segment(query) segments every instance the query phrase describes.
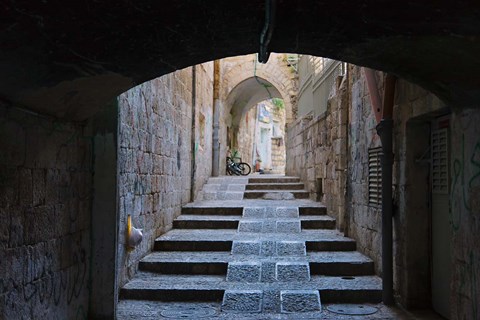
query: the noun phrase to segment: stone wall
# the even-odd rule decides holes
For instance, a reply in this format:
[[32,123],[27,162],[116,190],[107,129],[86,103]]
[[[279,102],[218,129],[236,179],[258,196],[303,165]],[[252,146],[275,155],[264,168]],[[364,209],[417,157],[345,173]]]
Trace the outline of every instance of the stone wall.
[[[181,207],[192,200],[211,174],[213,63],[206,64],[195,66],[196,85],[194,99],[192,89],[193,67],[181,70],[142,84],[119,96],[119,111],[120,115],[119,134],[119,176],[118,180],[119,216],[119,239],[118,243],[119,287],[127,282],[137,270],[139,260],[151,251],[155,238],[171,229],[173,221],[181,212]],[[127,216],[132,215],[133,226],[143,230],[143,242],[129,254],[125,247],[125,235]],[[195,176],[192,181],[192,158],[193,152],[195,156]],[[195,114],[195,132],[192,137],[192,110]],[[192,182],[194,190],[192,194]]]
[[451,153],[453,157],[452,161],[451,212],[453,235],[453,260],[451,312],[452,319],[478,319],[480,315],[480,251],[478,247],[480,240],[480,126],[480,112],[478,108],[452,114],[452,120]]
[[300,177],[305,184],[312,200],[322,201],[327,205],[329,214],[337,218],[338,227],[344,230],[346,162],[346,157],[348,97],[348,81],[339,77],[331,92],[327,106],[327,112],[314,118],[310,115],[301,118],[288,126],[286,140],[287,145],[286,152],[287,161],[286,174]]
[[[425,307],[429,305],[431,295],[429,255],[431,250],[430,227],[430,216],[429,165],[418,161],[429,147],[430,141],[430,122],[437,116],[449,111],[438,99],[428,92],[403,80],[397,81],[394,111],[393,151],[394,155],[393,178],[394,202],[394,285],[399,302],[408,307]],[[381,143],[376,132],[376,121],[372,110],[369,93],[363,73],[359,67],[351,67],[351,103],[349,119],[349,134],[347,212],[348,235],[356,239],[358,249],[369,256],[374,260],[377,272],[381,275],[381,206],[369,203],[368,162],[368,152],[370,148],[380,147]],[[376,72],[378,87],[381,97],[383,90],[383,73]]]
[[[394,286],[398,301],[408,307],[428,307],[431,303],[431,262],[429,258],[431,254],[431,198],[428,156],[424,154],[430,145],[430,132],[433,127],[432,121],[441,115],[449,115],[449,110],[432,94],[403,80],[399,80],[397,84],[394,111],[394,175],[393,179],[394,197]],[[480,256],[476,247],[479,240],[480,226],[478,220],[480,191],[480,161],[478,157],[480,131],[474,124],[480,120],[480,112],[476,110],[466,110],[459,113],[453,113],[450,122],[450,193],[451,233],[444,236],[452,239],[452,253],[451,268],[452,272],[450,301],[451,309],[450,319],[476,319],[479,315],[480,298],[477,293],[480,283]],[[374,259],[377,271],[381,274],[381,209],[368,204],[368,148],[381,145],[375,133],[375,122],[371,109],[368,91],[360,68],[354,67],[351,71],[352,94],[349,131],[348,188],[348,234],[357,240],[358,249]],[[380,92],[382,92],[382,73],[377,73]]]
[[[195,104],[196,108],[195,127],[195,145],[194,149],[195,157],[195,168],[194,191],[195,199],[197,194],[201,191],[203,186],[211,176],[212,172],[212,156],[213,112],[213,62],[209,62],[196,66],[196,93]],[[192,139],[188,138],[184,141],[187,143]]]
[[272,172],[276,174],[284,174],[285,172],[286,161],[285,134],[286,129],[285,127],[286,121],[285,112],[286,112],[284,107],[282,108],[276,107],[272,102],[272,116],[274,125],[277,126],[278,132],[272,133],[271,148],[271,156]]
[[[357,248],[362,252],[374,260],[377,273],[381,273],[381,211],[379,205],[369,205],[368,186],[368,149],[381,146],[380,140],[375,129],[376,125],[376,121],[372,112],[368,90],[366,83],[360,68],[356,67],[350,67],[349,72],[349,79],[351,86],[351,104],[349,108],[348,147],[347,210],[347,221],[348,229],[346,230],[349,235],[357,240]],[[381,73],[377,74],[379,81],[381,78]]]
[[252,173],[254,169],[253,145],[255,137],[255,127],[257,112],[257,107],[253,107],[247,112],[245,116],[240,122],[237,138],[237,144],[236,148],[238,151],[242,161],[248,163],[252,168]]
[[[430,135],[440,117],[450,124],[450,158],[450,210],[452,230],[444,236],[452,238],[451,280],[450,287],[451,319],[474,319],[479,317],[480,256],[475,247],[479,240],[479,219],[480,161],[477,154],[480,147],[478,126],[472,125],[480,120],[480,112],[476,110],[466,110],[460,113],[453,112],[449,120],[450,109],[432,94],[404,80],[397,80],[394,113],[394,165],[393,169],[394,221],[394,288],[397,301],[407,307],[430,307],[432,294],[431,272],[432,228],[430,169],[429,159]],[[330,94],[329,109],[325,116],[312,119],[305,116],[289,126],[287,138],[287,174],[298,175],[306,182],[314,197],[316,189],[323,191],[316,198],[325,202],[329,208],[339,208],[337,219],[347,235],[355,239],[359,250],[374,260],[377,273],[381,275],[381,209],[379,205],[369,203],[368,164],[368,150],[381,145],[376,129],[376,122],[372,111],[369,94],[363,73],[359,67],[349,66],[346,94]],[[345,142],[348,147],[347,158],[336,162],[333,155]],[[379,94],[383,95],[383,73],[376,72]],[[335,198],[345,198],[346,207],[342,215],[342,204],[335,204]],[[345,123],[349,123],[347,140],[339,140],[346,131]],[[347,105],[348,115],[334,108]],[[318,176],[322,178],[321,190],[314,180]],[[338,128],[335,133],[332,119],[337,119]],[[348,169],[344,181],[341,175],[342,169]],[[335,134],[339,144],[332,143]],[[339,191],[346,187],[346,196]]]
[[1,319],[86,319],[88,314],[90,265],[90,225],[92,158],[92,143],[87,128],[83,125],[59,121],[27,112],[5,105],[0,105],[0,218],[0,311]]

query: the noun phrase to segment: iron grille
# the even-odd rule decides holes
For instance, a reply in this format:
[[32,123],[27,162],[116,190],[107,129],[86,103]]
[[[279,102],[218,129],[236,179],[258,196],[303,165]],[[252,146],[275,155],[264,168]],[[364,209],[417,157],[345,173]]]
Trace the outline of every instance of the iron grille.
[[377,206],[381,205],[382,193],[382,181],[381,160],[382,150],[380,146],[376,148],[370,148],[368,152],[369,156],[368,171],[368,186],[369,204]]

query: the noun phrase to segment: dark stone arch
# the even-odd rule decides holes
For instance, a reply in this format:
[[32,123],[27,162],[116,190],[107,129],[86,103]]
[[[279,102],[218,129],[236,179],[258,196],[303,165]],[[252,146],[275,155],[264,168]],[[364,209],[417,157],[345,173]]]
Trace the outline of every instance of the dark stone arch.
[[[259,45],[259,34],[264,22],[264,1],[230,1],[208,0],[165,2],[149,0],[140,3],[129,1],[76,2],[66,5],[62,2],[10,1],[4,4],[0,28],[0,97],[32,110],[68,119],[81,120],[89,117],[103,107],[108,100],[137,84],[187,66],[219,58],[257,52]],[[278,1],[276,25],[270,48],[273,52],[293,52],[327,57],[390,72],[422,86],[436,94],[449,104],[461,107],[476,106],[480,98],[480,60],[480,3],[473,1],[382,1],[366,0],[358,2],[346,1]]]

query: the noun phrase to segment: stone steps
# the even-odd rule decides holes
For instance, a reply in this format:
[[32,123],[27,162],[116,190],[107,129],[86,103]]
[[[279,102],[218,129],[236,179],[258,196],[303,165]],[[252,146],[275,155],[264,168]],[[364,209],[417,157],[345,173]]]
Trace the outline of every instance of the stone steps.
[[[295,205],[292,206],[292,201],[285,201],[263,200],[260,204],[257,200],[249,200],[247,199],[239,201],[230,201],[230,203],[225,201],[204,201],[203,205],[192,203],[187,205],[182,208],[182,215],[222,215],[220,216],[231,215],[242,216],[244,207],[254,207],[259,205],[279,207],[293,207],[298,208],[299,214],[300,216],[321,215],[326,215],[327,213],[326,207],[315,202],[315,206],[311,205],[300,204],[295,201]],[[297,200],[300,201],[310,201],[308,200]],[[216,207],[221,206],[223,207]]]
[[301,182],[300,178],[296,177],[276,177],[262,176],[264,177],[260,177],[250,178],[248,180],[248,184],[269,183],[299,183]]
[[124,286],[120,292],[120,299],[127,299],[173,301],[222,301],[225,291],[247,291],[265,292],[293,290],[298,291],[310,290],[319,292],[322,302],[337,303],[373,303],[381,301],[381,279],[376,276],[360,276],[356,277],[346,276],[322,276],[312,275],[309,281],[275,282],[268,283],[262,282],[250,283],[231,281],[227,281],[223,275],[169,275],[145,272],[138,272],[135,278]]
[[[229,216],[211,215],[183,215],[178,217],[173,223],[173,228],[178,229],[237,229],[242,216],[233,215]],[[335,229],[335,219],[325,215],[320,216],[304,216],[300,217],[301,227],[303,229]]]
[[193,207],[183,207],[182,210],[182,215],[210,215],[208,216],[217,215],[225,216],[228,215],[236,215],[241,216],[243,211],[243,207],[225,207],[221,208],[215,207],[197,207],[191,206]]
[[243,199],[255,199],[278,200],[287,200],[304,199],[308,199],[310,195],[309,191],[301,190],[246,190],[243,194]]
[[211,178],[204,188],[203,199],[184,206],[182,214],[173,221],[173,229],[154,240],[154,251],[142,259],[136,276],[120,290],[120,298],[177,303],[191,301],[211,301],[221,304],[221,313],[235,317],[242,314],[262,318],[264,314],[284,316],[289,314],[293,319],[310,315],[317,319],[323,303],[375,303],[381,301],[381,279],[375,276],[373,261],[356,251],[356,242],[335,229],[335,219],[327,215],[326,206],[309,200],[309,195],[298,178],[263,175],[255,178]]
[[[146,257],[140,262],[139,269],[143,271],[153,272],[165,274],[185,274],[226,275],[229,263],[241,263],[245,261],[246,255],[233,255],[228,252],[154,252]],[[351,276],[368,275],[373,274],[373,262],[368,258],[356,252],[316,252],[307,254],[305,260],[309,265],[311,275]],[[294,255],[287,256],[283,255],[279,261],[278,256],[272,257],[257,256],[255,260],[262,264],[267,264],[281,262],[294,262],[298,260],[298,256]]]
[[304,188],[304,184],[302,183],[250,183],[246,185],[246,190],[303,190]]
[[[154,245],[154,250],[173,251],[231,251],[233,240],[225,240],[221,241],[217,240],[170,240],[168,241],[156,241]],[[326,239],[324,240],[318,240],[306,241],[306,247],[308,251],[352,251],[356,250],[356,243],[353,241],[344,241],[336,239]]]
[[179,240],[206,241],[214,239],[220,241],[245,240],[250,237],[256,240],[264,238],[274,241],[279,241],[283,240],[288,241],[328,241],[333,240],[349,242],[355,242],[354,240],[344,236],[343,233],[336,230],[323,229],[317,230],[302,230],[301,233],[295,234],[267,234],[269,235],[241,233],[236,230],[227,229],[215,230],[206,230],[198,229],[194,230],[172,229],[163,235],[157,238],[155,242]]

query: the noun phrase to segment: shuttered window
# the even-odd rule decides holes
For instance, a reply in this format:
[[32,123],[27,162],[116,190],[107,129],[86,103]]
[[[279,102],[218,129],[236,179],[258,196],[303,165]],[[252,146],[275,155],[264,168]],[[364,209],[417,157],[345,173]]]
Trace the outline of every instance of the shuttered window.
[[381,172],[381,159],[382,151],[381,147],[376,148],[369,148],[369,161],[368,166],[369,172],[368,172],[369,204],[377,206],[381,205],[381,193],[382,195],[381,188],[382,183]]
[[432,193],[437,194],[448,194],[448,133],[447,129],[440,129],[432,132],[431,148],[432,152],[431,162],[432,182]]

